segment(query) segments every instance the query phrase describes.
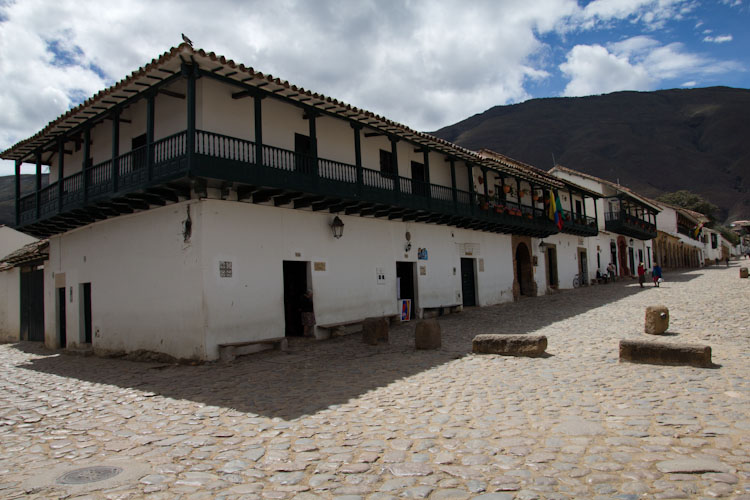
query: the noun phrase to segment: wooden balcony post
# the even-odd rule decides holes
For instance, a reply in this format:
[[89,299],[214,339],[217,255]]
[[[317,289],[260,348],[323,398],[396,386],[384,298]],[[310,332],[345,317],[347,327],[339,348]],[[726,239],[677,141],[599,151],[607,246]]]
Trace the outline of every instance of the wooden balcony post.
[[309,133],[311,148],[312,172],[314,181],[316,182],[319,176],[318,167],[317,138],[316,119],[318,114],[312,109],[306,110],[309,126]]
[[476,204],[474,200],[475,196],[473,177],[473,164],[469,163],[470,162],[465,162],[467,169],[468,182],[469,198],[470,210],[472,214],[475,212],[475,206]]
[[263,157],[262,114],[262,103],[263,97],[256,95],[254,98],[254,113],[255,159],[256,168],[262,167],[263,163]]
[[484,195],[486,204],[487,203],[489,203],[488,184],[487,171],[488,171],[487,167],[481,167],[481,168],[483,179]]
[[457,185],[455,167],[455,159],[451,157],[449,159],[451,179],[452,194],[452,198],[454,207],[454,212],[457,208]]
[[91,153],[90,148],[90,127],[86,127],[84,131],[83,157],[82,164],[82,183],[84,203],[88,202],[89,174],[89,158]]
[[182,73],[186,78],[186,110],[187,126],[186,149],[188,172],[192,174],[194,167],[194,163],[196,131],[196,69],[194,65],[190,65],[183,63],[181,69]]
[[35,180],[35,197],[36,219],[39,219],[41,214],[41,190],[42,180],[41,176],[42,164],[42,154],[40,150],[35,151],[35,161],[36,165]]
[[155,93],[149,93],[146,98],[147,99],[146,116],[147,153],[148,180],[151,181],[153,177],[154,159],[154,137],[155,115]]
[[65,143],[63,138],[59,138],[58,141],[58,213],[61,213],[63,209],[64,181],[64,153],[65,155],[64,145]]
[[15,224],[16,226],[20,225],[20,219],[21,217],[20,210],[21,186],[20,171],[22,160],[16,160],[15,163]]
[[361,195],[363,188],[363,170],[361,148],[361,133],[362,125],[351,121],[351,126],[353,130],[354,138],[355,165],[356,169],[356,175],[357,193]]
[[390,138],[393,165],[394,173],[394,192],[397,200],[400,198],[400,180],[398,164],[398,155],[397,148],[398,138],[392,135]]
[[112,114],[112,137],[111,144],[112,148],[111,153],[112,160],[111,161],[111,170],[112,188],[114,194],[118,191],[119,177],[119,162],[118,158],[119,154],[119,145],[120,133],[119,129],[120,119],[120,109],[116,108]]

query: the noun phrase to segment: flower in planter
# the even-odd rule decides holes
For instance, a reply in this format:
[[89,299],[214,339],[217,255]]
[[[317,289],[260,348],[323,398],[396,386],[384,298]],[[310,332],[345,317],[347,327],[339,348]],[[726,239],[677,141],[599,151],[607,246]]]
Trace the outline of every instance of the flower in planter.
[[511,189],[510,185],[503,185],[503,190],[505,193],[509,193],[511,190]]

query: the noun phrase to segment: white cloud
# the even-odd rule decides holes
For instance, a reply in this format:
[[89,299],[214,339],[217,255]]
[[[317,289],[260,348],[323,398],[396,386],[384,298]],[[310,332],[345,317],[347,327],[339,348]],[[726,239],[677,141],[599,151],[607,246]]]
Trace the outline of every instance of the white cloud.
[[662,28],[668,20],[681,20],[696,8],[698,4],[695,0],[594,0],[586,5],[582,10],[581,15],[584,21],[584,26],[590,28],[602,24],[606,24],[613,21],[630,19],[632,23],[643,23],[648,29],[653,30]]
[[631,64],[627,57],[615,55],[600,45],[577,45],[568,54],[566,62],[560,65],[560,69],[570,80],[563,93],[564,96],[578,96],[605,93],[621,90],[646,90],[652,87],[655,82],[642,66]]
[[704,37],[703,41],[705,42],[718,43],[716,44],[729,42],[733,40],[733,36],[730,34],[728,35],[723,35],[712,37],[714,36],[708,36]]
[[687,52],[682,43],[674,43],[663,45],[651,37],[637,36],[604,47],[600,45],[578,45],[568,53],[566,62],[560,65],[560,69],[570,80],[562,94],[566,96],[578,96],[624,90],[652,90],[659,87],[660,82],[671,79],[718,74],[741,69],[739,65],[733,62],[716,61],[703,55]]
[[697,84],[697,82],[695,81],[688,81],[681,84],[681,87],[695,87]]

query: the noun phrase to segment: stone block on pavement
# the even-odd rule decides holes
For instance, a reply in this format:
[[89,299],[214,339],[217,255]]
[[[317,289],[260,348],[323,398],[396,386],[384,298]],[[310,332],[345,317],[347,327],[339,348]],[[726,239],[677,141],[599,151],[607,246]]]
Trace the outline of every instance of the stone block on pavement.
[[376,345],[380,341],[389,342],[389,323],[387,319],[383,317],[372,317],[364,319],[362,326],[362,338],[364,343],[371,345]]
[[640,363],[667,365],[684,365],[698,367],[712,367],[711,354],[711,347],[706,345],[692,344],[667,343],[627,340],[620,340],[619,360]]
[[741,267],[740,270],[740,278],[748,278],[748,268],[746,267]]
[[497,354],[513,356],[525,356],[532,357],[541,356],[545,352],[547,345],[547,336],[513,335],[489,334],[482,334],[474,337],[472,349],[473,353],[486,354]]
[[655,306],[647,306],[645,314],[645,327],[644,329],[645,333],[657,335],[665,333],[669,326],[669,311],[667,307],[662,305]]
[[434,319],[428,319],[426,320],[422,320],[417,323],[415,329],[415,345],[416,349],[439,349],[441,346],[441,328],[439,322]]

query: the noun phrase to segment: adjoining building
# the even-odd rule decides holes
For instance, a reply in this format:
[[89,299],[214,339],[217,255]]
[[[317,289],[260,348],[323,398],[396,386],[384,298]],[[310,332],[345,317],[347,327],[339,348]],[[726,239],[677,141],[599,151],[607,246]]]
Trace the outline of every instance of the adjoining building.
[[704,265],[704,243],[702,238],[704,231],[704,227],[709,221],[708,217],[693,211],[658,201],[653,201],[662,209],[657,218],[658,235],[653,244],[654,248],[654,261],[659,263],[662,268],[696,268]]
[[661,211],[658,206],[624,186],[556,164],[549,172],[562,180],[574,183],[598,195],[598,200],[592,197],[586,200],[588,213],[601,213],[605,216],[598,221],[599,229],[598,234],[584,240],[581,244],[588,245],[589,253],[592,257],[589,261],[589,276],[606,273],[610,262],[614,265],[617,277],[635,276],[638,264],[642,262],[647,270],[652,268],[653,257],[652,240],[657,237],[657,214]]
[[[551,191],[560,191],[569,217],[562,236],[582,238],[596,234],[597,193],[614,196],[627,220],[599,222],[599,226],[619,222],[625,236],[650,238],[652,207],[616,189],[581,188],[532,167],[473,152],[353,106],[294,85],[222,57],[182,44],[51,122],[44,129],[0,154],[3,159],[16,160],[16,224],[22,232],[49,240],[48,263],[44,268],[44,340],[49,347],[89,347],[99,354],[146,350],[186,359],[217,360],[222,345],[301,335],[300,300],[306,289],[313,292],[318,338],[326,337],[330,329],[376,315],[411,317],[509,301],[520,295],[535,295],[549,285],[549,237],[560,232],[543,201]],[[19,175],[22,163],[36,164],[37,180],[35,191],[21,194]],[[41,169],[49,165],[49,185],[42,188]],[[580,270],[591,274],[591,263]]]
[[46,255],[44,242],[5,226],[0,226],[0,342],[16,342],[22,340],[43,340],[43,265]]

